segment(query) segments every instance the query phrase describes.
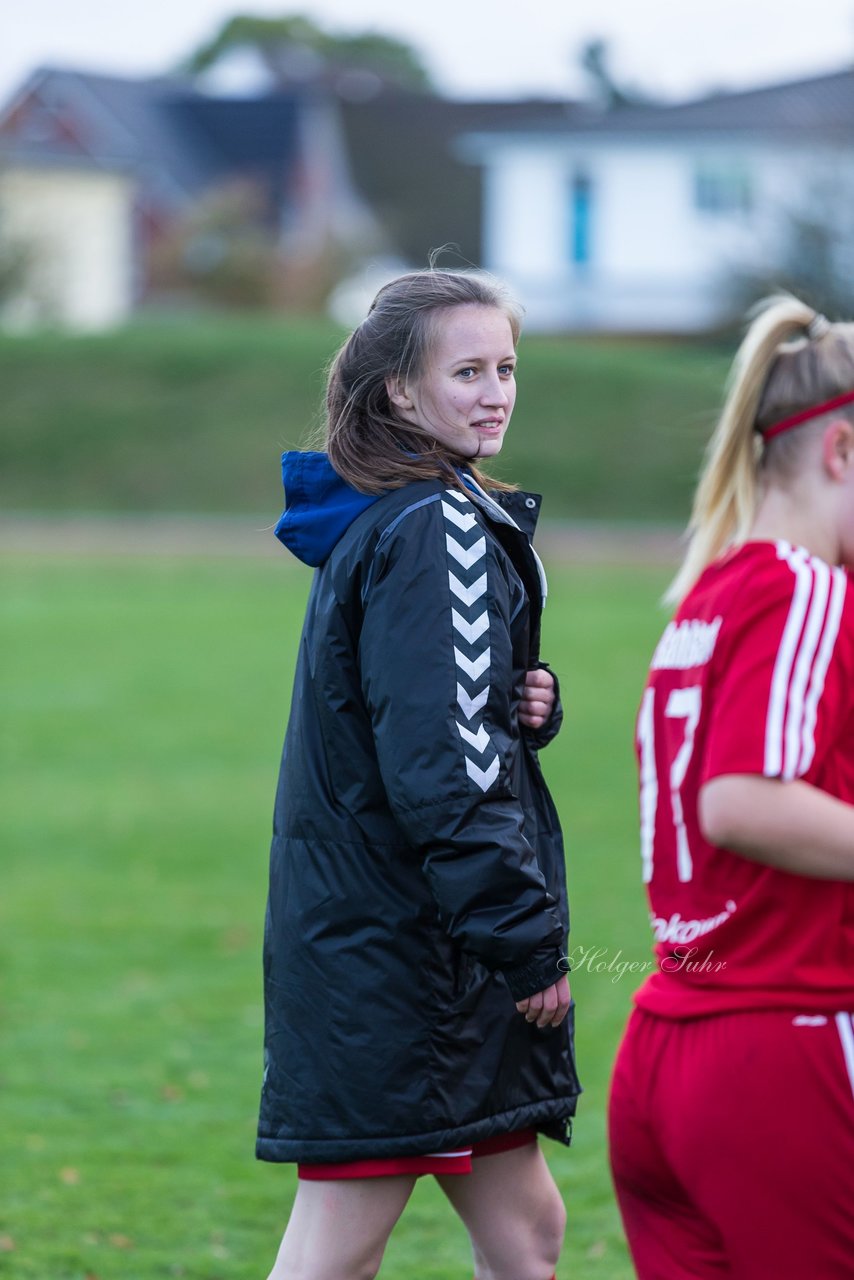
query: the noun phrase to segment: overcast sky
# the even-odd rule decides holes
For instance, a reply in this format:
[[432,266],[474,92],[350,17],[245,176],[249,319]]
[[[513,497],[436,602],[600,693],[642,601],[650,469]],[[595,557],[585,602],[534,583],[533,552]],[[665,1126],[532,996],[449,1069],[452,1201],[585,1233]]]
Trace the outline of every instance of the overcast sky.
[[407,39],[421,51],[441,90],[452,95],[498,97],[579,95],[584,85],[576,67],[578,50],[587,39],[599,35],[610,41],[614,70],[626,81],[664,97],[685,97],[722,87],[745,87],[829,71],[854,63],[854,0],[691,0],[418,0],[307,0],[291,5],[285,0],[133,0],[25,0],[13,7],[12,0],[0,0],[5,12],[0,28],[0,99],[4,99],[36,65],[47,63],[133,75],[154,74],[165,70],[212,34],[226,17],[240,11],[261,14],[303,13],[329,28],[352,31],[371,27]]

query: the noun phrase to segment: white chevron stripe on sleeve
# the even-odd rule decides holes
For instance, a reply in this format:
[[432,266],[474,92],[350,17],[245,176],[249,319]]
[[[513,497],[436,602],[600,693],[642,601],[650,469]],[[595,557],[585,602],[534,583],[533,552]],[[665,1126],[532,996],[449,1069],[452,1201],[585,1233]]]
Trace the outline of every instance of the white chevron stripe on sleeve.
[[469,587],[465,587],[449,570],[449,582],[451,591],[466,605],[470,606],[486,592],[487,586],[487,577],[486,572],[474,583]]
[[[464,584],[451,568],[452,561],[467,571],[486,559],[486,537],[482,534],[468,547],[458,540],[460,534],[465,535],[478,527],[477,513],[465,495],[455,489],[448,489],[441,500],[445,529],[449,585],[452,596],[470,608],[485,595],[487,588],[486,566],[476,581],[469,586]],[[463,755],[467,776],[485,793],[497,779],[501,768],[497,753],[486,768],[482,768],[467,754],[472,750],[481,760],[492,745],[487,728],[475,718],[487,704],[490,690],[489,683],[476,694],[471,695],[458,677],[456,692],[459,717],[455,721],[464,748]],[[452,636],[459,636],[470,646],[483,645],[483,651],[470,660],[454,643],[454,656],[459,675],[475,681],[488,674],[491,659],[488,610],[482,605],[477,617],[470,621],[451,605]]]
[[452,620],[454,628],[470,643],[474,643],[487,629],[489,624],[488,614],[486,610],[476,618],[472,623],[468,623],[456,610],[452,608]]
[[466,770],[469,776],[485,793],[498,776],[499,768],[499,761],[496,755],[488,768],[483,771],[466,756],[465,758]]
[[485,555],[486,546],[485,537],[481,537],[469,548],[464,547],[447,533],[446,542],[448,552],[459,564],[468,569]]
[[444,515],[447,520],[464,532],[467,532],[476,525],[477,519],[475,513],[464,514],[458,511],[443,500],[441,503]]
[[483,753],[490,744],[490,738],[486,730],[482,724],[476,734],[472,733],[457,721],[457,727],[461,737],[480,753]]
[[457,684],[457,698],[458,706],[467,719],[471,720],[485,705],[488,699],[489,689],[489,684],[475,696],[471,697],[459,682]]
[[456,663],[472,681],[476,680],[489,668],[490,660],[490,650],[489,646],[473,661],[468,659],[455,645],[454,652]]

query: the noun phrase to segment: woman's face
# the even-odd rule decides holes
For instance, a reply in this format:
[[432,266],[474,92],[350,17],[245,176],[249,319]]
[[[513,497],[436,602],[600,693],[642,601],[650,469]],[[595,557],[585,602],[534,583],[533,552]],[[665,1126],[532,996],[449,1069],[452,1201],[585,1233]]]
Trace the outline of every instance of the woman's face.
[[510,322],[502,310],[477,304],[462,304],[438,313],[434,319],[434,332],[426,369],[416,381],[390,380],[387,384],[390,399],[402,419],[421,428],[455,453],[471,459],[493,456],[500,451],[514,405],[516,392],[515,377],[516,358]]

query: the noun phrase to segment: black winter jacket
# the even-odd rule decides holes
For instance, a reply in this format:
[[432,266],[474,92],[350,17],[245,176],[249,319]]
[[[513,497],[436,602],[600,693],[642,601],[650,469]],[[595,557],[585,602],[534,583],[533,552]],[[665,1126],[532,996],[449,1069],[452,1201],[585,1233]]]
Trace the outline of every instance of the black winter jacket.
[[555,982],[563,969],[568,925],[563,848],[557,815],[537,762],[537,750],[558,730],[560,710],[538,734],[519,728],[517,709],[526,671],[539,664],[541,577],[530,543],[540,499],[521,493],[500,494],[496,501],[428,479],[373,499],[353,493],[317,453],[284,456],[288,509],[276,531],[301,558],[318,565],[307,606],[276,800],[265,935],[265,1064],[257,1155],[271,1161],[335,1162],[455,1149],[493,1135],[531,1126],[564,1142],[580,1089],[572,1057],[572,1016],[558,1029],[539,1030],[515,1010],[514,1002]]

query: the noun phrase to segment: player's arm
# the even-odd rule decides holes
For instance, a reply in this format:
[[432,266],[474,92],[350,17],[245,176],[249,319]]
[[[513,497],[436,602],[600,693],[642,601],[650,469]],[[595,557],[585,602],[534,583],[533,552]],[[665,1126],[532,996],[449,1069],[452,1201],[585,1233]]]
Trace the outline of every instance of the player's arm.
[[854,807],[801,780],[786,781],[757,775],[731,775],[713,777],[702,786],[698,798],[699,820],[703,836],[712,844],[788,872],[814,878],[854,881]]
[[715,679],[698,790],[697,813],[702,833],[710,843],[787,872],[822,879],[854,881],[854,808],[814,785],[829,758],[845,749],[852,730],[851,682],[854,677],[854,599],[846,573],[781,542],[774,560],[754,568],[747,591],[744,584],[733,615],[722,627],[715,653]]

